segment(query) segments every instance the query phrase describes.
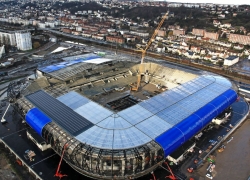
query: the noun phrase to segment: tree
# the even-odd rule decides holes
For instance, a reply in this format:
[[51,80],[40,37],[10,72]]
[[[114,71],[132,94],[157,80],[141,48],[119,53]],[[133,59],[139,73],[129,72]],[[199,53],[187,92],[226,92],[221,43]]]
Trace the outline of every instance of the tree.
[[40,47],[42,45],[37,41],[36,40],[33,44],[33,48],[36,49]]
[[163,46],[162,42],[158,42],[158,48],[163,48]]

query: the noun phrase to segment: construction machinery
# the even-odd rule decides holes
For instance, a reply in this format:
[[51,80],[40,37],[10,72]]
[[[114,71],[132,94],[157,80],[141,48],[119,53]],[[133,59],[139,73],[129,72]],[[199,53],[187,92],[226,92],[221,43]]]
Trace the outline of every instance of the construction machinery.
[[1,119],[1,123],[3,123],[3,124],[7,122],[5,118],[4,118],[10,106],[10,104],[9,104],[4,113]]
[[137,76],[137,82],[135,83],[130,84],[130,90],[133,91],[138,91],[139,88],[141,83],[141,77],[142,77],[141,73],[142,65],[140,65],[140,69]]
[[223,152],[226,147],[223,143],[220,147],[219,146],[218,152]]
[[36,156],[35,152],[31,150],[27,150],[26,149],[25,154],[24,156],[27,161],[29,158],[30,162],[33,161],[34,161],[34,157]]
[[59,177],[60,180],[62,178],[68,175],[64,174],[61,174],[60,171],[61,164],[64,154],[65,151],[68,146],[68,144],[65,144],[63,148],[63,149],[60,161],[57,168],[56,174],[53,176],[58,177]]
[[168,178],[172,180],[177,180],[176,176],[174,174],[172,171],[172,170],[169,166],[167,162],[165,160],[164,164],[166,164],[170,173],[171,173],[171,175],[164,177],[167,178]]
[[137,79],[137,83],[134,83],[130,84],[130,90],[133,91],[138,91],[139,88],[141,83],[141,75],[143,67],[143,65],[141,64],[143,64],[147,49],[149,48],[151,44],[154,40],[158,32],[162,25],[168,14],[168,12],[166,12],[164,16],[162,18],[160,22],[154,32],[147,44],[145,48],[145,49],[136,50],[142,52],[141,63],[139,67],[138,77]]

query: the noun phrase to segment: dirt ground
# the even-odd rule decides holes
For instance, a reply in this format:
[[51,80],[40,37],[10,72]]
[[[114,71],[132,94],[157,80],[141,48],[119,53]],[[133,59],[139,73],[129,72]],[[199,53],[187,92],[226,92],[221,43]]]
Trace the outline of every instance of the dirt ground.
[[1,148],[0,151],[0,180],[19,180],[19,179],[13,171],[13,168],[12,170],[11,164],[9,164],[4,154],[5,153],[1,153]]
[[215,175],[214,180],[229,179],[246,180],[250,175],[250,122],[250,118],[243,123],[241,127],[240,126],[233,135],[233,139],[231,143],[226,144],[225,142],[226,146],[225,150],[221,153],[217,153],[216,170],[218,172],[216,176]]

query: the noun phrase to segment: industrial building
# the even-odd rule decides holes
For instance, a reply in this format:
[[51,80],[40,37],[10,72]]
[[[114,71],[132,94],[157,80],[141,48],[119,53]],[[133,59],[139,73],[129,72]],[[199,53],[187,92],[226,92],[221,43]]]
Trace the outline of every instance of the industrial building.
[[[25,120],[53,149],[60,156],[65,148],[63,159],[79,173],[97,179],[120,179],[137,178],[145,175],[156,169],[168,156],[175,152],[176,158],[178,157],[177,149],[207,126],[210,122],[232,104],[237,98],[237,94],[230,81],[223,77],[215,75],[200,75],[154,63],[148,63],[138,64],[134,62],[101,57],[95,54],[86,54],[64,58],[62,62],[37,69],[37,79],[20,83],[10,83],[8,90],[8,95],[16,110],[23,116]],[[130,91],[130,85],[136,82],[139,76],[141,78],[139,91]],[[188,148],[194,146],[190,144]]]

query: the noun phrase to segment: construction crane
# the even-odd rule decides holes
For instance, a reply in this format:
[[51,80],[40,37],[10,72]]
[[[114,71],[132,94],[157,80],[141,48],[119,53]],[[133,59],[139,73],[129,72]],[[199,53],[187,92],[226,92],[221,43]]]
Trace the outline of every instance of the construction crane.
[[162,25],[168,14],[168,12],[166,12],[164,16],[162,18],[160,22],[154,32],[147,44],[145,48],[146,49],[144,49],[137,50],[142,52],[141,64],[143,64],[144,58],[146,54],[147,49],[148,49],[155,38],[158,32]]
[[63,148],[63,150],[60,161],[57,168],[56,174],[53,176],[58,177],[59,177],[60,180],[62,178],[68,175],[62,174],[58,171],[60,171],[61,164],[64,154],[65,151],[68,146],[68,144],[65,144]]
[[142,67],[143,61],[144,63],[144,58],[146,54],[147,49],[148,49],[155,38],[158,32],[162,25],[168,14],[168,12],[166,12],[164,16],[162,18],[160,22],[154,32],[147,44],[145,48],[145,49],[136,50],[142,52],[141,63],[139,66],[139,70],[138,74],[137,83],[134,83],[130,84],[130,90],[133,91],[138,91],[139,88],[141,83],[141,73],[143,68]]

